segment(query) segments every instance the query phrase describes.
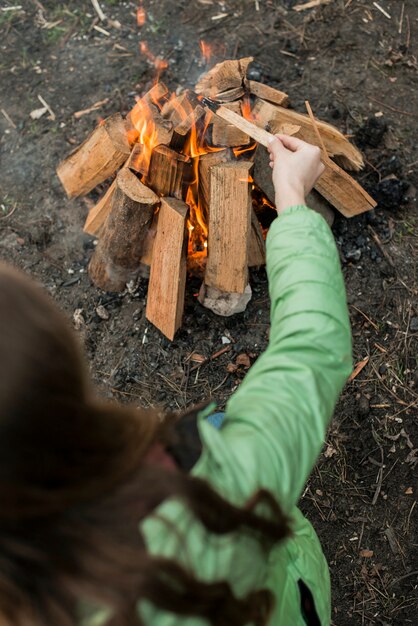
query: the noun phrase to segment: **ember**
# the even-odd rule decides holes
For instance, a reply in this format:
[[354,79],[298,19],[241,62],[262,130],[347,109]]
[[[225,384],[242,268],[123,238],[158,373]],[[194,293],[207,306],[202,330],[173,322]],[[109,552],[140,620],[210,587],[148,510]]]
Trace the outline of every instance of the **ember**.
[[[340,166],[358,171],[363,165],[362,154],[333,126],[288,109],[288,95],[266,85],[247,79],[246,74],[251,58],[218,63],[198,81],[194,92],[186,90],[178,95],[170,93],[160,81],[138,101],[125,120],[118,113],[103,121],[87,140],[59,165],[57,173],[69,197],[87,193],[110,177],[115,176],[107,192],[88,215],[84,230],[100,238],[88,270],[95,284],[106,291],[120,291],[150,267],[147,316],[170,340],[181,324],[187,270],[201,273],[203,280],[200,301],[216,312],[226,315],[244,309],[251,295],[247,268],[265,263],[265,237],[271,216],[264,218],[274,207],[274,194],[266,147],[271,131],[295,135],[322,147],[325,171],[317,183],[315,197],[308,198],[310,205],[324,214],[332,215],[331,205],[349,218],[376,206],[373,200]],[[143,51],[160,71],[165,62],[153,56],[142,43]],[[205,58],[211,50],[201,41]],[[146,18],[139,8],[138,23]]]

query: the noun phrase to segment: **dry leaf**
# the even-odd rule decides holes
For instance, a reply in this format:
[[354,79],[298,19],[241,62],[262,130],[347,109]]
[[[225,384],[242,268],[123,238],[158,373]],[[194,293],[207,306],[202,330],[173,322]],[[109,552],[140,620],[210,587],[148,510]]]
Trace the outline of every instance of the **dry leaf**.
[[353,371],[348,380],[348,382],[352,382],[359,374],[362,370],[367,364],[369,360],[369,356],[367,356],[361,361],[356,365]]
[[412,495],[413,493],[413,489],[414,488],[410,487],[406,489],[405,492],[406,495]]
[[193,353],[190,358],[193,361],[198,363],[202,363],[207,360],[205,359],[207,358],[202,355],[197,353]]
[[364,549],[359,552],[360,556],[364,558],[369,558],[373,557],[374,553],[372,550],[370,550]]
[[231,362],[229,363],[228,363],[226,367],[226,371],[229,373],[233,373],[237,371],[238,367],[238,366]]
[[248,355],[249,354],[243,353],[239,355],[238,355],[235,361],[236,365],[241,365],[248,369],[251,365],[250,359]]
[[337,451],[332,445],[328,444],[327,443],[327,447],[324,453],[325,458],[330,458],[336,454],[337,454]]

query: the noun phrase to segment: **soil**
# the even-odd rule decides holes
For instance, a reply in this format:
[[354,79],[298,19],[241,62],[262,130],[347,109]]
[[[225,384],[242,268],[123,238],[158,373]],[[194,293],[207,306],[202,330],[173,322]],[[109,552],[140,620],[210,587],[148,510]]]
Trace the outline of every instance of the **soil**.
[[[333,622],[336,626],[416,624],[418,552],[417,493],[418,434],[417,412],[418,376],[416,360],[418,321],[415,251],[417,240],[416,188],[417,74],[416,48],[418,7],[415,1],[332,0],[316,8],[297,12],[295,0],[145,0],[146,23],[139,28],[136,23],[137,1],[99,1],[108,19],[100,23],[90,2],[23,1],[2,3],[0,11],[1,135],[0,256],[40,280],[70,317],[85,346],[94,379],[103,395],[147,406],[157,403],[169,409],[181,409],[212,396],[221,408],[268,342],[269,306],[265,269],[252,272],[253,297],[246,312],[230,318],[216,317],[197,303],[199,280],[189,280],[184,323],[174,342],[169,342],[145,319],[146,279],[133,293],[105,294],[92,286],[86,269],[95,241],[81,232],[87,212],[99,195],[97,190],[84,199],[67,200],[54,172],[58,162],[94,128],[100,118],[117,111],[127,113],[137,95],[149,89],[155,77],[155,63],[138,50],[144,40],[152,54],[169,61],[163,77],[169,87],[192,86],[207,66],[200,56],[199,40],[212,44],[215,60],[254,55],[250,76],[290,93],[292,107],[304,112],[304,100],[308,98],[317,116],[336,125],[362,147],[368,164],[358,178],[380,203],[374,212],[349,220],[337,216],[333,227],[342,260],[352,321],[355,363],[369,360],[342,394],[322,453],[299,504],[317,529],[330,564],[333,587]],[[39,95],[49,104],[54,114],[31,120],[30,113],[42,107]],[[106,99],[100,109],[76,119],[73,113]],[[206,359],[227,347],[219,357],[200,364],[190,358],[192,352]]]

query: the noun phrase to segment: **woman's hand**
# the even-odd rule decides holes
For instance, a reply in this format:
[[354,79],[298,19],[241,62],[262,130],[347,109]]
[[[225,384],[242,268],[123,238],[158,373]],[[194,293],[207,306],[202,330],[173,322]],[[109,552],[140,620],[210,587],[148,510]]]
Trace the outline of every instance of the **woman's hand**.
[[321,152],[319,148],[294,137],[283,135],[276,135],[269,145],[270,159],[270,166],[273,170],[273,182],[275,190],[277,210],[279,214],[288,207],[305,203],[305,197],[309,193],[324,170],[324,166],[321,161]]

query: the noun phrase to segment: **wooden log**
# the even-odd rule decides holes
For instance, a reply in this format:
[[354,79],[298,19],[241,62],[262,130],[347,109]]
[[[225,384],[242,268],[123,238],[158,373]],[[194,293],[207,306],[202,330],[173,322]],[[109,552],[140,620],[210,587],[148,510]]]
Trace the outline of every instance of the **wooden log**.
[[212,167],[210,171],[210,202],[208,248],[208,258],[205,275],[205,284],[227,292],[243,293],[248,283],[248,246],[251,224],[251,206],[249,202],[249,174],[253,164],[245,161],[238,161]]
[[179,153],[163,145],[160,145],[153,149],[148,175],[145,182],[155,192],[162,196],[169,196],[174,197],[180,200],[185,199],[188,183],[190,179],[191,159],[187,156]]
[[255,267],[265,265],[266,261],[266,247],[260,224],[254,210],[251,205],[251,229],[249,241],[248,256],[248,267]]
[[247,80],[246,85],[248,89],[251,94],[259,97],[268,102],[285,107],[287,107],[289,103],[289,99],[288,95],[284,92],[275,89],[269,86],[259,82],[251,80]]
[[146,314],[147,319],[155,325],[168,339],[173,340],[175,333],[181,324],[183,316],[186,274],[187,240],[187,229],[186,224],[188,212],[188,206],[183,202],[174,198],[162,198],[158,221],[158,228],[154,243],[153,254],[148,291]]
[[227,60],[216,65],[199,80],[195,87],[195,92],[209,97],[214,98],[219,94],[228,90],[241,87],[246,76],[248,65],[253,61],[253,57],[248,57],[237,60]]
[[205,109],[198,104],[194,110],[190,112],[188,116],[173,129],[173,135],[170,144],[170,148],[177,151],[183,150],[190,135],[191,130],[196,124],[199,119],[203,117],[206,113]]
[[127,137],[125,122],[120,114],[116,114],[109,117],[92,132],[88,138],[60,163],[57,169],[57,174],[68,196],[73,197],[85,194],[114,174],[127,158],[130,152],[129,143]]
[[240,99],[244,96],[245,92],[244,86],[242,84],[241,86],[231,89],[225,91],[220,93],[213,97],[214,100],[219,103],[231,103]]
[[153,218],[154,213],[160,202],[158,196],[150,189],[141,183],[137,177],[128,168],[124,168],[118,173],[111,209],[102,230],[101,237],[89,265],[89,272],[94,284],[106,291],[122,291],[127,283],[136,278],[147,232]]
[[116,178],[102,197],[92,209],[90,210],[83,228],[83,231],[93,236],[97,236],[111,210],[114,194],[116,187]]
[[[210,172],[211,168],[217,165],[235,160],[232,150],[228,149],[206,153],[199,158],[198,168],[199,178],[198,189],[199,205],[204,223],[207,225],[209,220],[210,192]],[[192,226],[196,226],[194,222]]]
[[[217,115],[213,115],[213,119],[211,124],[212,134],[211,142],[213,146],[220,147],[237,147],[247,145],[250,143],[250,137],[240,129],[233,125],[226,122]],[[242,114],[240,101],[222,105],[226,108],[236,113],[241,116]]]
[[[281,107],[273,105],[261,99],[257,99],[252,111],[256,124],[263,128],[268,127],[273,134],[280,132],[283,124],[291,124],[300,126],[298,137],[309,143],[318,144],[316,134],[309,116]],[[343,167],[357,171],[363,167],[364,163],[361,152],[345,138],[343,134],[330,124],[323,122],[318,122],[318,126],[328,154],[336,159]]]

